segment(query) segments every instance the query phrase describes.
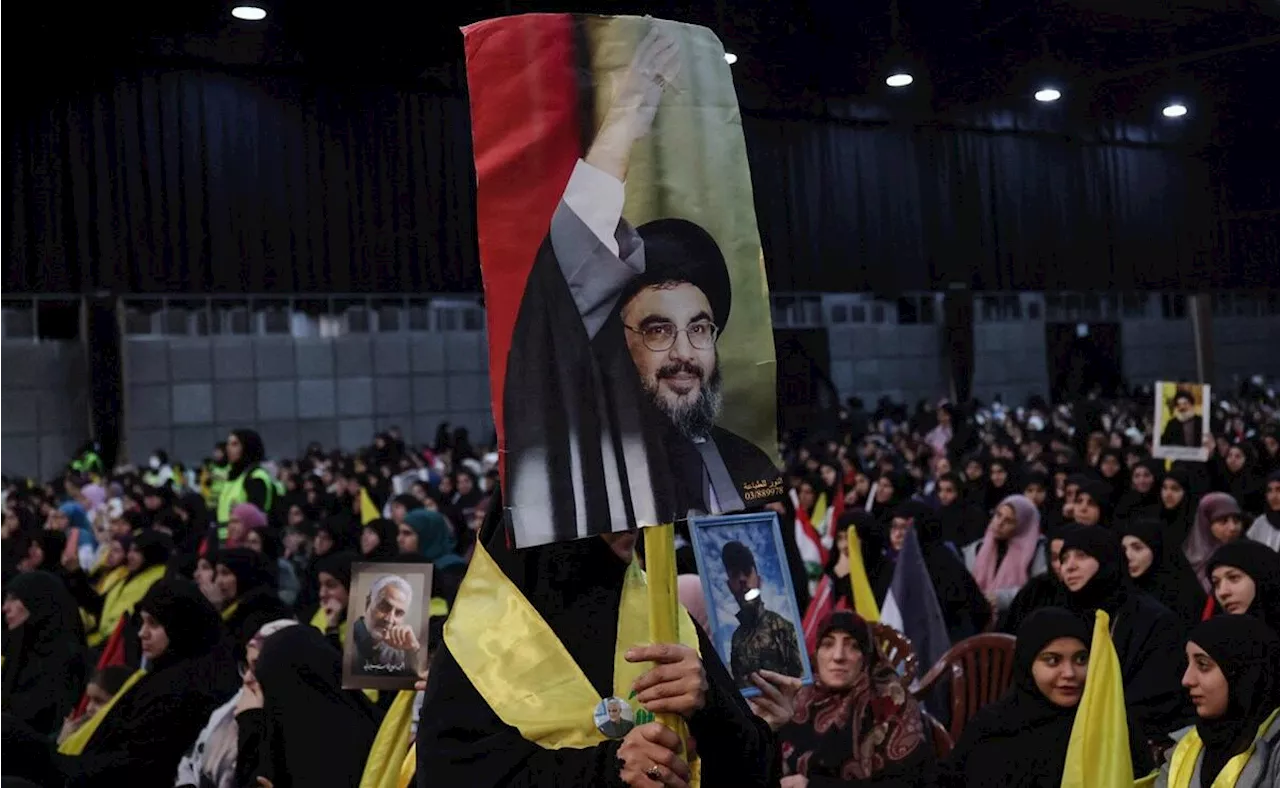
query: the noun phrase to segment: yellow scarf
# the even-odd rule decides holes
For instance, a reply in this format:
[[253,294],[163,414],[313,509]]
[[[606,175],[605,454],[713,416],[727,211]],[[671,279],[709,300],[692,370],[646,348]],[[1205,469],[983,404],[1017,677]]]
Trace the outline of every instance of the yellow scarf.
[[146,670],[138,669],[128,678],[115,695],[77,730],[66,739],[58,748],[59,754],[77,756],[81,754],[102,722],[120,699],[145,675]]
[[240,603],[238,599],[221,611],[220,615],[223,621],[228,621],[236,612]]
[[[1203,743],[1194,727],[1178,743],[1170,759],[1169,780],[1168,785],[1172,788],[1189,788],[1203,748]],[[1258,728],[1258,733],[1248,749],[1229,760],[1209,788],[1233,788],[1256,749],[1257,741],[1265,732],[1280,714],[1280,708],[1276,708]]]
[[[601,745],[607,738],[596,728],[592,712],[601,700],[590,682],[546,622],[482,547],[478,543],[444,631],[444,639],[455,659],[483,699],[503,722],[517,729],[525,739],[547,749],[584,748]],[[614,667],[614,696],[634,702],[633,682],[652,666],[645,663],[628,663],[624,656],[629,647],[650,643],[646,576],[635,562],[626,572],[619,608]],[[678,625],[680,643],[698,650],[696,629],[686,610],[680,607]],[[652,714],[640,707],[635,714],[636,725],[653,720]]]
[[380,726],[366,763],[359,788],[407,788],[415,770],[416,762],[416,751],[412,742],[412,713],[416,692],[402,689],[397,695]]
[[122,565],[103,574],[98,581],[95,587],[95,591],[101,596],[107,594],[127,577],[129,571],[127,567]]
[[149,568],[129,580],[118,583],[109,590],[104,599],[103,608],[99,617],[97,630],[89,635],[88,640],[89,645],[95,647],[106,641],[113,633],[117,624],[122,617],[131,613],[150,588],[164,576],[166,569],[165,565],[160,564]]

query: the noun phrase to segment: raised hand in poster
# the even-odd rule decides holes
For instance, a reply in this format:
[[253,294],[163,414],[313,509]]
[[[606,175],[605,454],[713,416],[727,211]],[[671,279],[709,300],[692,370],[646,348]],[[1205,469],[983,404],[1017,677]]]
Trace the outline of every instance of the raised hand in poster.
[[[574,42],[566,47],[552,20],[541,20],[550,49],[538,74],[547,81],[533,98],[532,117],[509,110],[526,96],[489,76],[500,63],[469,56],[477,161],[481,250],[490,325],[491,363],[504,464],[504,494],[517,546],[524,547],[765,505],[783,494],[775,457],[774,362],[768,304],[736,100],[719,43],[703,29],[668,22],[630,18],[574,18]],[[491,28],[469,37],[469,47],[499,33]],[[595,80],[588,91],[580,80],[585,69]]]

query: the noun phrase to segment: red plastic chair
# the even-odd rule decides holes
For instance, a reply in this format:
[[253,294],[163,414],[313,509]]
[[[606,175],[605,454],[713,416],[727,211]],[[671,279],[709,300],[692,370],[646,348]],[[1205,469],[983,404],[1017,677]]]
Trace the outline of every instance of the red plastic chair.
[[953,742],[946,728],[935,718],[922,710],[921,713],[927,733],[930,737],[938,761],[942,761],[948,757],[954,746]]
[[914,647],[910,639],[892,627],[874,621],[870,625],[872,636],[877,647],[888,662],[901,676],[905,685],[909,687],[918,675],[918,658],[914,651]]
[[952,741],[958,741],[967,722],[984,706],[1000,697],[1010,686],[1012,679],[1013,655],[1016,638],[1008,634],[989,633],[968,638],[953,645],[910,691],[918,699],[927,696],[944,677],[950,677],[951,715],[949,734]]

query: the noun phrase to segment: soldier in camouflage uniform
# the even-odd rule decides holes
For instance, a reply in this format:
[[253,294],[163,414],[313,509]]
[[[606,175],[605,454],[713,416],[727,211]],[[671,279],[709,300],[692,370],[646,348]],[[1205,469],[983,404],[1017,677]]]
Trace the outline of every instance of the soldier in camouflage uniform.
[[739,687],[755,687],[750,678],[752,673],[762,669],[770,670],[787,676],[798,677],[803,675],[803,671],[795,626],[783,616],[766,609],[759,590],[760,581],[753,553],[739,541],[730,541],[722,549],[722,558],[728,578],[728,586],[739,606],[738,618],[739,624],[731,639],[730,670]]

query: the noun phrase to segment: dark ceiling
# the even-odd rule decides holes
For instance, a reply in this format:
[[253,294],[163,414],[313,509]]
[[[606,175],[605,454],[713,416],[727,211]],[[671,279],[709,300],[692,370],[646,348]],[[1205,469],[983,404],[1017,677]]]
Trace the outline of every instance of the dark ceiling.
[[752,2],[464,2],[365,0],[339,4],[322,0],[260,0],[271,12],[266,22],[246,23],[230,18],[227,0],[131,0],[119,4],[48,0],[10,8],[8,29],[31,54],[27,66],[45,71],[23,77],[22,84],[40,92],[52,78],[59,81],[134,63],[197,61],[232,66],[270,66],[363,80],[413,80],[425,72],[449,83],[460,53],[457,26],[496,15],[545,10],[640,13],[705,24],[742,57],[735,69],[746,93],[762,97],[861,97],[882,90],[883,71],[893,54],[907,55],[923,67],[933,108],[1025,98],[1031,80],[1050,77],[1065,85],[1068,98],[1124,113],[1143,110],[1175,89],[1230,102],[1253,87],[1272,87],[1280,56],[1280,3],[1272,0],[775,0]]

